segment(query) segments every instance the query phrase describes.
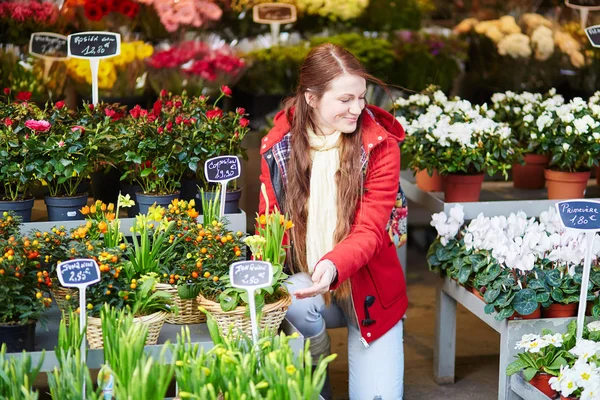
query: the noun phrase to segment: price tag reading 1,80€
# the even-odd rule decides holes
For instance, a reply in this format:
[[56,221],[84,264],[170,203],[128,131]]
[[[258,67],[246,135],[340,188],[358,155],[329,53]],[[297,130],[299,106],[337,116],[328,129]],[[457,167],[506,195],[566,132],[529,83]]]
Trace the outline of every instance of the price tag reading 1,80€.
[[557,210],[566,229],[572,229],[584,231],[600,231],[600,202],[591,200],[569,200],[556,203]]
[[71,287],[84,288],[100,281],[100,272],[96,261],[89,259],[73,259],[75,260],[70,260],[59,263],[57,267],[59,280],[62,286],[67,287]]

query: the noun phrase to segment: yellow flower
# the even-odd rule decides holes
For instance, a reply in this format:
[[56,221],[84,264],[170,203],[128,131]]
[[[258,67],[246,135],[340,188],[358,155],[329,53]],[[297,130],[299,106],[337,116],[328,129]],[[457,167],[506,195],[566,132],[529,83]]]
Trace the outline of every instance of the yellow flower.
[[135,205],[135,202],[131,199],[129,194],[128,194],[124,196],[120,194],[118,200],[118,206],[127,208],[132,207]]
[[292,375],[297,371],[295,366],[292,364],[290,364],[286,366],[286,372],[290,375]]

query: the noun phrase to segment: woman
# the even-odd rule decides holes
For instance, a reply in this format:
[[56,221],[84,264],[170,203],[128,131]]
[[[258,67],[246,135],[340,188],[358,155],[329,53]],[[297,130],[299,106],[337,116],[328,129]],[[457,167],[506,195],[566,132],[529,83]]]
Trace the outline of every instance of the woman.
[[[403,392],[403,318],[408,304],[405,281],[395,248],[386,229],[397,202],[400,162],[399,141],[404,139],[404,131],[394,117],[379,108],[365,105],[366,81],[384,84],[367,73],[355,57],[340,47],[330,44],[323,44],[312,49],[301,68],[298,87],[295,96],[286,101],[285,108],[275,118],[275,126],[262,141],[261,181],[266,187],[270,204],[289,214],[295,225],[291,235],[291,274],[288,287],[294,298],[286,316],[311,343],[311,352],[315,360],[329,353],[330,343],[326,328],[348,326],[349,378],[350,399],[401,399]],[[260,213],[265,212],[265,202],[261,196]]]

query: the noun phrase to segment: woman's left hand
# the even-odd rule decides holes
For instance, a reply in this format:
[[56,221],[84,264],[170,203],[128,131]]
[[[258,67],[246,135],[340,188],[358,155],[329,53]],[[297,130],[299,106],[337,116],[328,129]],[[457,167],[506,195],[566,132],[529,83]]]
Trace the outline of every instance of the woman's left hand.
[[315,267],[312,277],[313,285],[306,289],[299,290],[293,293],[297,299],[307,298],[326,293],[329,289],[331,284],[337,275],[337,270],[334,264],[329,260],[326,259],[319,262]]

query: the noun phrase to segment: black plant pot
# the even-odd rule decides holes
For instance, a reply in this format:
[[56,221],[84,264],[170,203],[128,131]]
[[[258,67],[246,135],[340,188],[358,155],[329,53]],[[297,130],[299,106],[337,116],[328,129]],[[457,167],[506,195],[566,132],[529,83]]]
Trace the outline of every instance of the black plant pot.
[[0,201],[0,215],[5,211],[13,211],[17,215],[23,218],[23,222],[31,222],[31,217],[32,209],[34,205],[34,200],[33,196],[32,198],[23,200],[11,201]]
[[[235,214],[240,213],[239,202],[241,197],[242,191],[240,188],[235,190],[226,192],[225,209],[225,214]],[[214,200],[216,192],[204,192],[204,196],[206,200]],[[198,198],[200,195],[198,193]]]
[[0,344],[4,343],[7,347],[7,353],[19,353],[24,350],[30,352],[35,350],[35,335],[36,321],[31,321],[22,325],[0,325]]
[[82,220],[86,217],[80,212],[81,208],[87,205],[88,195],[87,193],[81,195],[70,197],[55,197],[45,196],[45,202],[47,207],[48,217],[48,221],[59,221]]
[[139,206],[140,212],[145,215],[153,204],[167,208],[171,201],[179,197],[179,192],[174,194],[164,195],[148,195],[138,192],[136,195]]

